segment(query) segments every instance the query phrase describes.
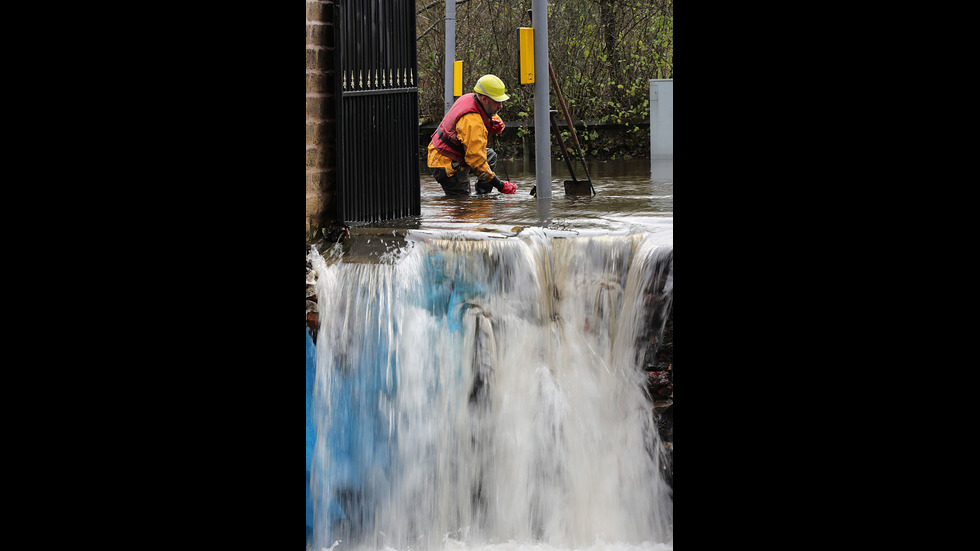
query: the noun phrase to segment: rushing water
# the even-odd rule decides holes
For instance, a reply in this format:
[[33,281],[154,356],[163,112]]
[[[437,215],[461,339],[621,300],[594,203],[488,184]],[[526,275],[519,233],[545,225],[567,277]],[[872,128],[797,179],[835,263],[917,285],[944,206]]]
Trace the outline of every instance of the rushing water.
[[[485,196],[447,197],[423,164],[420,168],[421,214],[373,225],[373,227],[422,229],[435,231],[450,230],[461,232],[477,231],[508,236],[525,227],[536,226],[556,230],[595,232],[603,233],[629,231],[639,228],[654,233],[672,232],[673,206],[673,192],[672,161],[654,161],[638,159],[630,160],[589,163],[589,171],[596,196],[565,196],[563,182],[571,177],[563,161],[552,162],[552,199],[546,202],[530,196],[529,192],[536,184],[534,163],[500,160],[496,171],[502,180],[510,180],[517,185],[517,194],[504,195],[494,192]],[[588,181],[579,163],[574,163],[573,168],[577,181]]]
[[673,549],[673,510],[670,486],[663,480],[664,454],[640,364],[659,334],[672,301],[672,181],[658,181],[649,173],[635,181],[592,171],[596,197],[561,197],[560,178],[548,210],[526,192],[530,186],[506,168],[497,167],[519,185],[518,196],[492,195],[449,200],[423,176],[423,215],[399,225],[410,230],[380,250],[371,262],[353,262],[350,247],[312,248],[308,258],[315,268],[320,325],[315,346],[308,336],[308,419],[307,440],[309,549],[423,549],[553,551],[571,549],[650,550]]

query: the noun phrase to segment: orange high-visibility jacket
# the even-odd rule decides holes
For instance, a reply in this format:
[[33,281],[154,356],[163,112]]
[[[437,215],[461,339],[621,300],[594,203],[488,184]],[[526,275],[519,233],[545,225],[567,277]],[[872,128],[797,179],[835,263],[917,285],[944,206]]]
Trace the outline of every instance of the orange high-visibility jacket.
[[[487,162],[487,147],[490,119],[474,92],[460,97],[449,110],[432,136],[428,149],[427,165],[431,168],[445,168],[447,176],[452,176],[456,171],[452,166],[452,161],[459,161],[469,166],[480,181],[485,182],[493,178],[494,174]],[[502,122],[498,114],[491,117]]]

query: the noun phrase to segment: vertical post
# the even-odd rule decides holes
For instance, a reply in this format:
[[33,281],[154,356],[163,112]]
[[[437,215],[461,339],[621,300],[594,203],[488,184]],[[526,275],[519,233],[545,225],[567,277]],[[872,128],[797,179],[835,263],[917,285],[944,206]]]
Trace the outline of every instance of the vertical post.
[[551,143],[549,95],[550,78],[549,71],[547,0],[532,0],[532,18],[535,80],[534,85],[534,107],[536,190],[536,197],[550,200],[552,196],[551,183],[551,156],[550,147]]
[[454,102],[453,89],[453,67],[455,55],[455,17],[456,11],[455,0],[446,0],[445,59],[445,72],[444,81],[445,85],[444,100],[444,113],[449,111]]
[[673,180],[673,83],[672,79],[650,79],[650,107],[651,179],[657,181],[666,179]]
[[651,147],[651,159],[673,159],[673,84],[672,79],[649,79],[650,95],[650,125]]

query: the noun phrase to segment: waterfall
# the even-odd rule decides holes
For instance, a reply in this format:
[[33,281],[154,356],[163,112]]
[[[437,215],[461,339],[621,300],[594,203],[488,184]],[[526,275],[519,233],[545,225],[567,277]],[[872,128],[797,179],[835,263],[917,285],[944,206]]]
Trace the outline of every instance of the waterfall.
[[645,234],[558,238],[537,227],[506,239],[462,239],[416,234],[378,263],[345,263],[339,250],[308,254],[315,270],[320,324],[315,345],[315,369],[308,418],[309,501],[313,510],[312,549],[466,549],[490,545],[564,549],[616,544],[616,548],[673,549],[672,491],[661,474],[665,459],[641,361],[663,325],[672,299],[672,247],[656,243]]

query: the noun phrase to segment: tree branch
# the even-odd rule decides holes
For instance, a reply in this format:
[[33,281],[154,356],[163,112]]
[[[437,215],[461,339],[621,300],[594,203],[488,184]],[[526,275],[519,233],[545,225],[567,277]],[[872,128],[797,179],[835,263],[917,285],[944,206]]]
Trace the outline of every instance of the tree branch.
[[[445,5],[446,0],[434,0],[434,1],[425,6],[417,9],[417,14],[429,9],[437,5]],[[471,0],[457,0],[455,3],[456,6],[469,2]]]

